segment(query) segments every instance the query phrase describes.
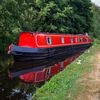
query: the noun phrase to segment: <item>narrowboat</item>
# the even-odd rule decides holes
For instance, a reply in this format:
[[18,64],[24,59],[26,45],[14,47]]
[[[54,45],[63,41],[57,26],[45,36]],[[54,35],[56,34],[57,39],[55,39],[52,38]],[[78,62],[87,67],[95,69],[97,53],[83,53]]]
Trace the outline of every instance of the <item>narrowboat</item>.
[[80,35],[63,34],[59,34],[43,33],[27,32],[21,32],[19,38],[18,45],[15,45],[13,44],[9,46],[9,50],[8,53],[12,55],[14,57],[15,61],[23,62],[28,61],[33,61],[37,64],[36,66],[40,65],[40,62],[42,66],[42,64],[41,62],[45,61],[49,62],[46,60],[52,60],[51,62],[57,59],[58,59],[58,62],[61,61],[65,60],[66,58],[78,53],[83,52],[91,46],[92,40],[90,36],[89,35],[85,35],[79,34]]
[[10,68],[9,69],[9,77],[14,78],[14,77],[18,77],[22,80],[26,82],[31,82],[36,83],[48,80],[49,79],[53,76],[61,71],[69,64],[73,61],[87,49],[92,45],[92,41],[91,37],[87,34],[76,34],[78,35],[72,34],[59,34],[53,33],[29,32],[22,32],[19,37],[18,44],[19,45],[11,44],[9,47],[8,54],[11,54],[13,57],[15,61],[12,67]]

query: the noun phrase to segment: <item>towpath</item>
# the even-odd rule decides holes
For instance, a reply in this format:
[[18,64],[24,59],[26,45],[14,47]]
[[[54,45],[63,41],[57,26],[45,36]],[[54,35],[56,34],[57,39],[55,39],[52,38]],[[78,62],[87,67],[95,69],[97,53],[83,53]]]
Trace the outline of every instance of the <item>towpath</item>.
[[79,78],[78,82],[80,85],[80,93],[79,91],[77,98],[76,96],[76,100],[100,100],[100,52],[98,52],[94,57],[93,67],[92,71],[84,76],[80,79]]

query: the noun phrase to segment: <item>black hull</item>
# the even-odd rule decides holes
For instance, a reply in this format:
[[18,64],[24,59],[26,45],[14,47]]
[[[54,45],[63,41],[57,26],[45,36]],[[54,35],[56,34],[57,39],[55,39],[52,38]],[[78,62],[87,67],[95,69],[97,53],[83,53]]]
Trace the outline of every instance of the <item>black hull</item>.
[[84,44],[80,45],[70,46],[62,47],[48,48],[28,48],[16,46],[14,46],[11,52],[11,53],[13,56],[16,62],[17,61],[21,62],[24,61],[34,61],[34,63],[37,62],[35,63],[39,63],[48,59],[56,59],[60,57],[61,58],[62,56],[62,60],[64,57],[64,59],[75,54],[80,53],[87,49],[92,45],[90,44]]
[[[53,65],[59,62],[63,61],[68,58],[78,54],[81,54],[92,45],[90,44],[86,45],[84,45],[72,46],[65,47],[55,48],[46,49],[43,51],[46,51],[46,52],[39,53],[38,51],[37,56],[33,57],[35,56],[31,56],[34,55],[31,53],[32,55],[27,55],[21,52],[19,53],[17,52],[15,56],[14,54],[14,56],[17,61],[21,61],[19,62],[15,62],[11,68],[9,69],[10,73],[10,74],[12,77],[16,77],[23,74],[34,71],[38,71]],[[41,55],[46,53],[46,56],[42,55],[44,56]],[[47,51],[45,50],[49,50],[49,53],[47,53]],[[41,57],[40,56],[44,57],[41,59]],[[21,54],[21,56],[19,55],[17,54]],[[23,63],[21,62],[22,60],[23,62]],[[39,59],[38,57],[39,57],[40,57]],[[38,59],[37,61],[37,57]]]

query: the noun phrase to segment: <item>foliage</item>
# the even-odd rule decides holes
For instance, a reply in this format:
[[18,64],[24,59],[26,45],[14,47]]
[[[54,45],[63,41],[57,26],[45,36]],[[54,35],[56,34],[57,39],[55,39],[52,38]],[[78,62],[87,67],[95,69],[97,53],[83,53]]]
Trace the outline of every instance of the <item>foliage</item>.
[[93,28],[92,33],[93,31],[93,37],[98,38],[100,39],[100,7],[96,6],[93,4],[92,8],[93,16]]
[[0,39],[0,53],[3,52],[3,53],[7,52],[7,48],[10,43],[15,41],[20,31],[35,31],[59,33],[80,33],[89,32],[91,27],[91,22],[92,14],[90,9],[91,5],[91,1],[89,0],[0,0]]

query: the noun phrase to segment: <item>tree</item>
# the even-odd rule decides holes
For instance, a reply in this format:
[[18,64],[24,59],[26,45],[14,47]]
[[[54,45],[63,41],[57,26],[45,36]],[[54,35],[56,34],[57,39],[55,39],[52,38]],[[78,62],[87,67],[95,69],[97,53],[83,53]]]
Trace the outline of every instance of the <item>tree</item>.
[[93,21],[92,25],[93,29],[92,27],[92,34],[93,32],[92,36],[95,38],[99,38],[100,40],[100,7],[97,7],[97,6],[93,4],[92,8],[93,16]]
[[88,32],[91,30],[92,19],[92,15],[91,8],[92,4],[90,0],[69,0],[69,3],[71,7],[73,7],[74,12],[73,10],[73,16],[71,17],[72,25],[72,29],[73,29],[75,30],[71,32],[75,33],[73,32],[77,33],[81,33]]
[[33,31],[59,33],[75,33],[73,34],[80,33],[89,32],[91,28],[91,22],[92,14],[90,9],[91,5],[91,4],[90,0],[1,0],[0,3],[0,33],[1,49],[0,51],[5,52],[7,51],[8,44],[9,44],[14,41],[17,38],[20,31]]

